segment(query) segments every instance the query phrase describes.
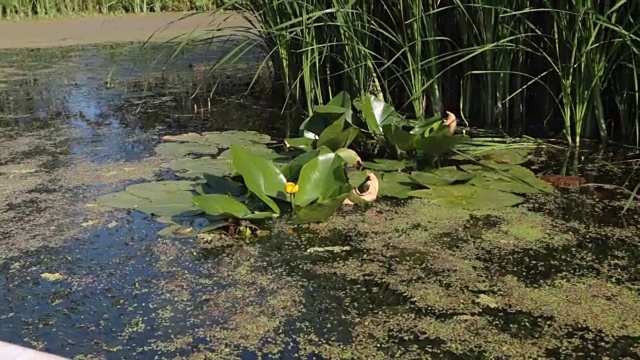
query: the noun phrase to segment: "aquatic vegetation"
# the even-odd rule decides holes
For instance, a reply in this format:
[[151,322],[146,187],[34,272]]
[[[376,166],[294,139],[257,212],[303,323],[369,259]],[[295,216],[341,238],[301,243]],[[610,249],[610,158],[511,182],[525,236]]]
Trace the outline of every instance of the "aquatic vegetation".
[[[355,205],[373,201],[380,197],[410,198],[415,197],[427,198],[439,206],[473,209],[508,207],[521,203],[524,199],[521,195],[550,192],[554,189],[521,165],[523,154],[518,157],[500,157],[494,152],[499,161],[482,160],[472,163],[435,167],[433,159],[423,165],[419,160],[432,152],[441,155],[454,148],[454,141],[438,141],[410,148],[404,143],[391,137],[383,138],[389,149],[397,149],[400,143],[408,150],[401,156],[396,152],[382,152],[398,159],[372,157],[369,161],[362,161],[359,151],[338,146],[374,141],[374,133],[383,136],[385,129],[397,127],[396,131],[404,131],[401,126],[413,126],[406,133],[416,145],[424,139],[455,138],[444,121],[416,122],[410,125],[389,107],[369,98],[369,107],[386,111],[369,111],[369,125],[364,129],[354,127],[358,120],[349,108],[335,105],[337,101],[351,105],[346,94],[342,93],[311,116],[301,127],[302,138],[292,139],[295,144],[307,141],[305,145],[276,152],[277,144],[268,136],[253,132],[219,132],[165,136],[156,151],[171,161],[169,167],[178,170],[177,175],[191,180],[162,181],[128,186],[123,192],[101,196],[98,201],[107,206],[133,209],[153,215],[175,217],[171,231],[180,231],[180,223],[190,218],[204,217],[211,226],[201,226],[196,232],[205,232],[227,227],[239,221],[268,219],[282,215],[283,209],[290,209],[297,224],[323,222],[345,205]],[[183,157],[195,153],[205,156],[197,158]],[[284,144],[291,145],[290,138]]]

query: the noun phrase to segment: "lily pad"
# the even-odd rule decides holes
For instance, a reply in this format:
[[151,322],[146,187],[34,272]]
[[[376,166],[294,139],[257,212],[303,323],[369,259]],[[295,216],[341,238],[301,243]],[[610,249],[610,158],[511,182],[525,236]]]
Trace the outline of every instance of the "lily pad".
[[369,169],[381,171],[398,171],[402,170],[407,167],[406,161],[399,160],[381,159],[375,159],[374,162],[363,162],[363,166]]
[[450,151],[452,149],[457,145],[466,139],[467,137],[463,135],[432,135],[416,140],[415,145],[416,149],[421,151],[428,155],[433,156],[438,156]]
[[509,207],[517,205],[525,199],[517,195],[497,190],[482,188],[476,186],[465,184],[459,185],[439,186],[428,189],[412,191],[408,194],[411,196],[430,199],[433,203],[443,207],[469,209],[470,210],[487,209]]
[[206,184],[201,185],[200,189],[203,194],[227,194],[233,196],[239,196],[245,193],[246,191],[241,183],[236,182],[220,176],[209,174],[204,174],[204,178],[206,179]]
[[201,158],[195,159],[186,158],[173,161],[167,165],[171,169],[179,171],[177,174],[184,177],[190,177],[203,176],[203,174],[209,174],[219,176],[231,176],[234,172],[231,161],[224,159]]
[[193,133],[181,134],[183,135],[167,136],[163,137],[163,140],[167,141],[199,144],[208,145],[215,145],[227,148],[233,145],[248,145],[258,143],[267,143],[271,141],[271,138],[267,135],[252,131],[226,131],[222,132],[206,132],[201,134]]
[[184,215],[187,214],[192,215],[202,212],[191,201],[192,193],[185,191],[186,192],[164,194],[160,193],[151,198],[142,198],[125,191],[115,193],[102,196],[97,199],[99,203],[110,207],[137,210],[151,215],[168,216]]
[[[262,144],[247,144],[240,146],[245,150],[249,152],[254,155],[259,156],[266,159],[273,160],[285,157],[284,156],[275,152],[274,150]],[[218,157],[218,159],[232,159],[231,148],[221,153]]]
[[481,152],[476,155],[483,160],[487,160],[502,164],[509,164],[516,165],[524,163],[529,160],[530,154],[532,149],[528,148],[510,148],[506,149],[493,149]]
[[409,175],[405,173],[397,172],[387,173],[383,175],[382,179],[379,183],[379,195],[393,197],[403,199],[410,197],[409,193],[412,189],[411,188],[413,182]]
[[161,156],[168,159],[180,159],[192,154],[197,154],[214,155],[218,153],[218,148],[214,146],[205,144],[193,143],[166,142],[158,145],[155,150],[156,153]]
[[126,187],[126,191],[132,195],[144,198],[151,199],[166,195],[167,194],[188,192],[194,189],[195,183],[191,181],[183,180],[176,181],[163,181],[143,183],[131,185]]

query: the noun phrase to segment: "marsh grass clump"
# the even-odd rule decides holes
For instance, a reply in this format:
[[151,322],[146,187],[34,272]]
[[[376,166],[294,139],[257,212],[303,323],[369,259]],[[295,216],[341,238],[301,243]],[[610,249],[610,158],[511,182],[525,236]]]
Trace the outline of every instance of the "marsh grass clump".
[[481,1],[461,1],[409,0],[372,2],[368,1],[266,0],[228,0],[222,8],[238,10],[252,22],[248,27],[212,31],[212,38],[227,37],[232,29],[239,45],[220,60],[219,64],[233,62],[238,55],[255,48],[264,50],[264,66],[270,66],[282,100],[289,108],[311,113],[315,105],[322,104],[343,89],[353,96],[372,94],[392,104],[401,111],[419,118],[442,114],[446,109],[457,113],[474,126],[486,126],[513,133],[543,135],[562,132],[568,143],[579,147],[583,138],[595,138],[604,143],[612,139],[640,145],[639,28],[640,4],[633,1],[500,1],[489,4]]

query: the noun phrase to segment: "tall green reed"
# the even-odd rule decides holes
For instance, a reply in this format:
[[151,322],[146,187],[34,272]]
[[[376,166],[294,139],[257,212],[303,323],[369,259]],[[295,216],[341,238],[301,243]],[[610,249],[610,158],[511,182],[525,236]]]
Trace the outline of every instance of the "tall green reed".
[[[250,48],[260,48],[265,55],[262,64],[271,66],[274,83],[285,106],[310,113],[314,105],[324,103],[335,93],[346,89],[355,96],[370,92],[392,103],[403,112],[419,117],[442,114],[445,109],[460,113],[475,126],[487,126],[513,133],[527,133],[533,128],[550,129],[546,125],[558,120],[569,143],[579,147],[584,137],[597,139],[603,144],[612,139],[640,144],[638,79],[640,6],[638,1],[620,0],[605,2],[593,0],[501,0],[488,3],[483,1],[401,0],[230,0],[221,5],[221,10],[234,9],[244,14],[251,25],[235,33],[245,36],[239,46],[220,60],[219,64],[231,62]],[[212,32],[212,38],[228,36],[228,32],[221,29]]]

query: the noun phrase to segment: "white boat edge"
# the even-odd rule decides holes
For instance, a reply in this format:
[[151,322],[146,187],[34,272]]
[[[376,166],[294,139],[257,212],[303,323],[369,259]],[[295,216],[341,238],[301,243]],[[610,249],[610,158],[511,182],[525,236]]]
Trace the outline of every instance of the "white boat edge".
[[70,360],[66,358],[55,355],[49,354],[35,350],[20,346],[1,341],[0,342],[0,360]]

